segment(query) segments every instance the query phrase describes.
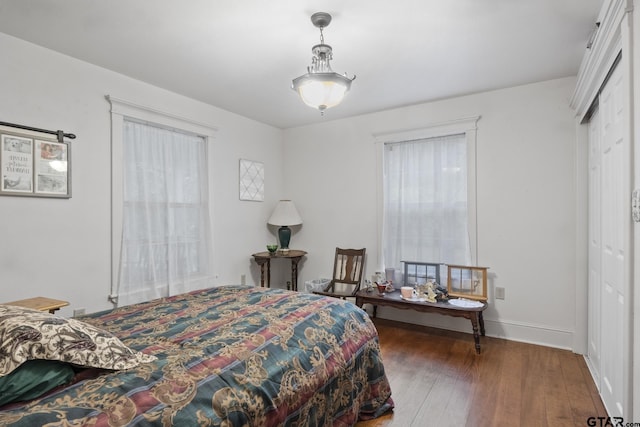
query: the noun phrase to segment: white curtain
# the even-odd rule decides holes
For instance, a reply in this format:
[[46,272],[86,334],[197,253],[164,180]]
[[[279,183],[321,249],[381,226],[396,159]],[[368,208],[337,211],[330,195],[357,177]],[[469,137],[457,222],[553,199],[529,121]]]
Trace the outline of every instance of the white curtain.
[[467,148],[465,134],[386,144],[384,148],[384,162],[383,261],[386,268],[402,269],[402,261],[427,262],[469,265],[471,261],[471,255],[468,228],[467,195]]
[[119,306],[202,288],[210,286],[209,252],[210,248],[208,185],[205,138],[143,123],[125,120],[123,144],[124,182],[123,230],[118,295]]

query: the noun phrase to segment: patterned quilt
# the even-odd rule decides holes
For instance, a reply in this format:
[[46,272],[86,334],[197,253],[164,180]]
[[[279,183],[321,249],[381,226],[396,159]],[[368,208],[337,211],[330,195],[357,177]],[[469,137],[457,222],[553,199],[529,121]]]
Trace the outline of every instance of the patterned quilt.
[[376,329],[364,311],[345,301],[289,291],[242,286],[224,286],[128,306],[87,316],[80,320],[110,331],[131,348],[157,356],[157,360],[124,371],[101,371],[55,391],[42,398],[0,411],[0,426],[124,426],[128,425],[181,426],[291,426],[354,425],[358,420],[374,417],[392,408],[391,393],[382,362]]

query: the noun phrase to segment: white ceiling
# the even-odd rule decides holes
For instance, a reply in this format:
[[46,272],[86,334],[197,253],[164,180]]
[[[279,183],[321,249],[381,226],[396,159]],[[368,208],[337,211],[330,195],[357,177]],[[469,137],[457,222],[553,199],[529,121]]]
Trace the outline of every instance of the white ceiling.
[[[0,31],[71,56],[277,127],[286,128],[445,98],[562,77],[576,75],[603,0],[183,0],[0,0]],[[292,79],[305,73],[311,59],[311,47],[319,42],[319,31],[310,22],[311,14],[318,11],[330,12],[334,21],[324,30],[325,42],[334,48],[333,71],[358,75],[347,98],[342,104],[326,111],[324,116],[303,104],[290,87]]]

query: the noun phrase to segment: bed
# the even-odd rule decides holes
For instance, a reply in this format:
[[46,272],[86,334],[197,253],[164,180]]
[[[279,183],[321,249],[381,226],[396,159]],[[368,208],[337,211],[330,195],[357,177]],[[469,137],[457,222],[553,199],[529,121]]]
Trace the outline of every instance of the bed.
[[[283,290],[244,286],[222,286],[114,309],[81,317],[79,326],[72,325],[73,337],[61,344],[60,337],[71,333],[55,333],[49,346],[55,351],[60,348],[78,347],[90,355],[79,361],[64,355],[54,362],[73,367],[73,377],[54,387],[44,395],[31,400],[6,403],[0,407],[0,425],[7,426],[123,426],[127,425],[192,426],[354,425],[359,419],[373,418],[393,408],[389,384],[383,367],[376,329],[364,311],[342,300]],[[22,359],[38,359],[43,347],[25,349],[9,346],[8,330],[1,330],[3,321],[16,313],[0,312],[0,332],[4,341],[0,346],[0,369],[4,359],[26,369],[27,363],[9,360],[20,352]],[[38,323],[39,327],[27,331],[23,321],[11,332],[29,345],[50,328],[66,321],[53,315],[26,313],[35,316],[50,316],[52,320]],[[104,360],[117,365],[105,367],[95,360],[96,346],[86,337],[96,335],[96,341],[114,339]],[[91,331],[76,332],[84,325]]]

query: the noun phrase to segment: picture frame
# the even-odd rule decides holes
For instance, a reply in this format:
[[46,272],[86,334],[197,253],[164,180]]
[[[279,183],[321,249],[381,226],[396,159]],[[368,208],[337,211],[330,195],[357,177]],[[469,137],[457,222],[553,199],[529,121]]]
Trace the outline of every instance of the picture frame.
[[43,137],[38,133],[17,132],[0,129],[0,170],[2,174],[0,185],[0,195],[11,196],[43,197],[56,198],[71,198],[71,151],[69,143],[60,141],[53,138]]
[[423,284],[429,281],[434,282],[440,286],[440,263],[408,261],[401,261],[404,265],[403,282],[404,286],[414,286],[419,284]]
[[245,201],[264,201],[264,164],[261,162],[244,159],[239,159],[239,199]]
[[487,301],[487,273],[488,267],[469,266],[459,265],[447,265],[447,289],[450,297],[455,297],[464,298],[481,301]]

